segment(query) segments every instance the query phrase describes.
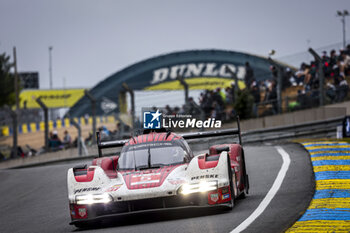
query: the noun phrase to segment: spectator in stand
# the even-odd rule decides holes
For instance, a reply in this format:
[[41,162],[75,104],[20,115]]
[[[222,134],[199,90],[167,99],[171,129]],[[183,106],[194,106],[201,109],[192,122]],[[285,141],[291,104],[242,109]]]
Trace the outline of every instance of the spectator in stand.
[[341,62],[341,58],[339,58],[336,62],[336,63],[332,68],[332,74],[331,76],[333,79],[335,86],[338,86],[340,82],[340,76],[344,76],[344,65],[342,61]]
[[333,67],[336,63],[338,59],[338,57],[335,50],[331,50],[330,55],[329,63],[330,67]]
[[335,103],[334,102],[336,98],[336,88],[332,83],[328,82],[326,86],[326,96],[330,99],[331,103]]
[[203,92],[200,98],[200,106],[206,114],[206,117],[209,117],[210,113],[212,109],[212,105],[213,101],[211,92],[213,91],[205,90],[204,94]]
[[64,131],[63,144],[65,148],[67,148],[71,147],[72,140],[70,135],[67,130]]
[[284,90],[286,88],[290,87],[291,85],[296,86],[295,77],[294,78],[293,73],[291,69],[287,67],[283,77],[283,82],[282,89]]
[[273,114],[277,114],[278,112],[277,94],[277,84],[275,80],[272,80],[270,83],[269,88],[268,86],[267,100],[271,102],[272,106],[272,110]]
[[325,77],[329,77],[331,72],[331,67],[329,63],[330,63],[330,58],[327,54],[327,51],[323,51],[322,54],[323,54],[321,58],[322,59],[323,69]]
[[172,115],[173,113],[173,112],[169,105],[166,105],[165,107],[166,115]]
[[219,106],[223,108],[224,106],[224,99],[221,94],[221,88],[217,88],[213,94],[213,99]]
[[253,81],[254,77],[254,72],[252,68],[251,67],[249,62],[246,62],[245,65],[245,71],[246,71],[244,79],[245,79],[245,84],[247,88],[249,88],[252,81]]
[[187,111],[186,112],[191,115],[194,116],[199,116],[201,114],[201,110],[200,106],[196,103],[192,97],[189,97],[188,102],[186,107]]
[[306,64],[305,63],[304,78],[304,86],[306,91],[310,91],[311,90],[312,76],[310,72],[311,68],[311,66]]
[[349,75],[350,73],[350,55],[348,55],[346,50],[345,50],[341,52],[341,58],[343,62],[344,68],[344,73],[345,75]]
[[231,82],[231,89],[230,87],[232,99],[232,103],[235,103],[235,90],[236,86],[235,88],[235,82]]
[[336,102],[340,102],[344,101],[344,100],[347,96],[349,90],[349,86],[346,80],[343,76],[340,76],[339,79],[340,80],[339,85],[337,89],[337,93],[338,93],[336,100]]
[[302,86],[304,84],[304,80],[306,75],[304,74],[306,74],[305,69],[306,71],[306,64],[304,63],[302,63],[299,69],[295,74],[295,80],[297,85]]
[[345,50],[345,52],[349,57],[350,55],[350,44],[348,44]]
[[254,99],[253,110],[253,112],[254,116],[258,116],[258,106],[260,102],[260,91],[258,83],[254,80],[251,85],[250,87],[250,91]]
[[297,102],[299,103],[301,109],[305,108],[306,107],[307,101],[306,97],[305,92],[304,90],[298,90]]
[[322,57],[321,58],[323,63],[328,62],[329,62],[330,59],[327,54],[327,51],[323,51],[322,53]]
[[276,67],[274,66],[270,66],[270,68],[272,75],[272,80],[275,80],[277,83],[278,77],[278,71]]
[[225,93],[226,99],[225,98],[226,105],[232,105],[233,103],[233,99],[232,92],[230,87],[226,87],[225,89]]
[[101,139],[104,139],[109,138],[110,134],[110,131],[105,127],[107,126],[100,126],[102,127],[98,127],[100,128],[98,129],[101,135]]
[[51,135],[49,139],[49,148],[52,150],[56,150],[60,149],[60,148],[62,145],[62,143],[59,137],[58,136],[57,132],[56,130],[49,134]]
[[317,70],[316,63],[317,62],[313,61],[310,66],[306,66],[309,68],[307,74],[307,79],[306,77],[307,82],[305,84],[306,88],[304,89],[308,90],[311,90],[316,88],[318,84],[318,80],[316,76]]

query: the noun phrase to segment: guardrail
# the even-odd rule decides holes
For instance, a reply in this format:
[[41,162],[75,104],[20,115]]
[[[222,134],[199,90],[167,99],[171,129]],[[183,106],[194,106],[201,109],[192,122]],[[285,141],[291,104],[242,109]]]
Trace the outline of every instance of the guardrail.
[[243,133],[243,143],[258,142],[271,141],[276,140],[297,138],[306,137],[312,138],[319,137],[335,137],[336,133],[336,129],[338,125],[342,124],[343,117],[337,117],[330,119],[310,122],[292,125],[264,129],[254,130],[248,131]]

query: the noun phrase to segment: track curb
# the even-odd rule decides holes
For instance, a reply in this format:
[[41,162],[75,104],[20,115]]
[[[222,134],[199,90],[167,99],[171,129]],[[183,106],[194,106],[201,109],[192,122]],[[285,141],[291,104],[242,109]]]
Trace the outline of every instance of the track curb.
[[308,151],[312,163],[315,179],[316,187],[314,196],[307,210],[297,222],[285,232],[289,233],[294,232],[350,232],[350,143],[331,139],[322,141],[308,140],[299,143]]

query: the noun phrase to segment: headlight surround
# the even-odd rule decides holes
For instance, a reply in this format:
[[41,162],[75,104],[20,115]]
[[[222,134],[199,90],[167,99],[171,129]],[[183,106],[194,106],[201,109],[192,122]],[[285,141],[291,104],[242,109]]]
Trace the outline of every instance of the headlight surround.
[[111,201],[112,201],[112,199],[110,195],[106,193],[102,193],[104,194],[95,194],[77,195],[76,198],[76,203],[79,205],[89,204],[102,203],[107,203]]
[[217,190],[218,186],[218,182],[216,181],[202,181],[198,183],[187,183],[181,186],[180,193],[184,195],[186,195],[188,194],[202,192],[202,193],[214,190]]

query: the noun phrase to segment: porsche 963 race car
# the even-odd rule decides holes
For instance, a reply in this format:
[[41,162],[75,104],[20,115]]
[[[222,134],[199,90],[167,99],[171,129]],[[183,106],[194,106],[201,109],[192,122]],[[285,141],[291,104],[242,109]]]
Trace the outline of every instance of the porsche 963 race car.
[[[97,134],[97,141],[99,153],[99,157],[93,160],[90,166],[84,165],[68,169],[68,195],[70,207],[71,223],[78,227],[83,227],[92,222],[127,213],[162,209],[167,208],[210,207],[221,206],[231,209],[234,205],[236,197],[247,195],[249,188],[249,183],[245,165],[244,152],[242,147],[238,119],[238,128],[214,131],[191,133],[180,135],[162,130],[146,131],[141,135],[133,137],[129,140],[110,141],[102,142]],[[186,140],[210,137],[220,137],[238,134],[239,143],[215,145],[211,146],[208,152],[200,155],[194,155]],[[103,156],[102,149],[122,147],[121,153],[110,156]]]

